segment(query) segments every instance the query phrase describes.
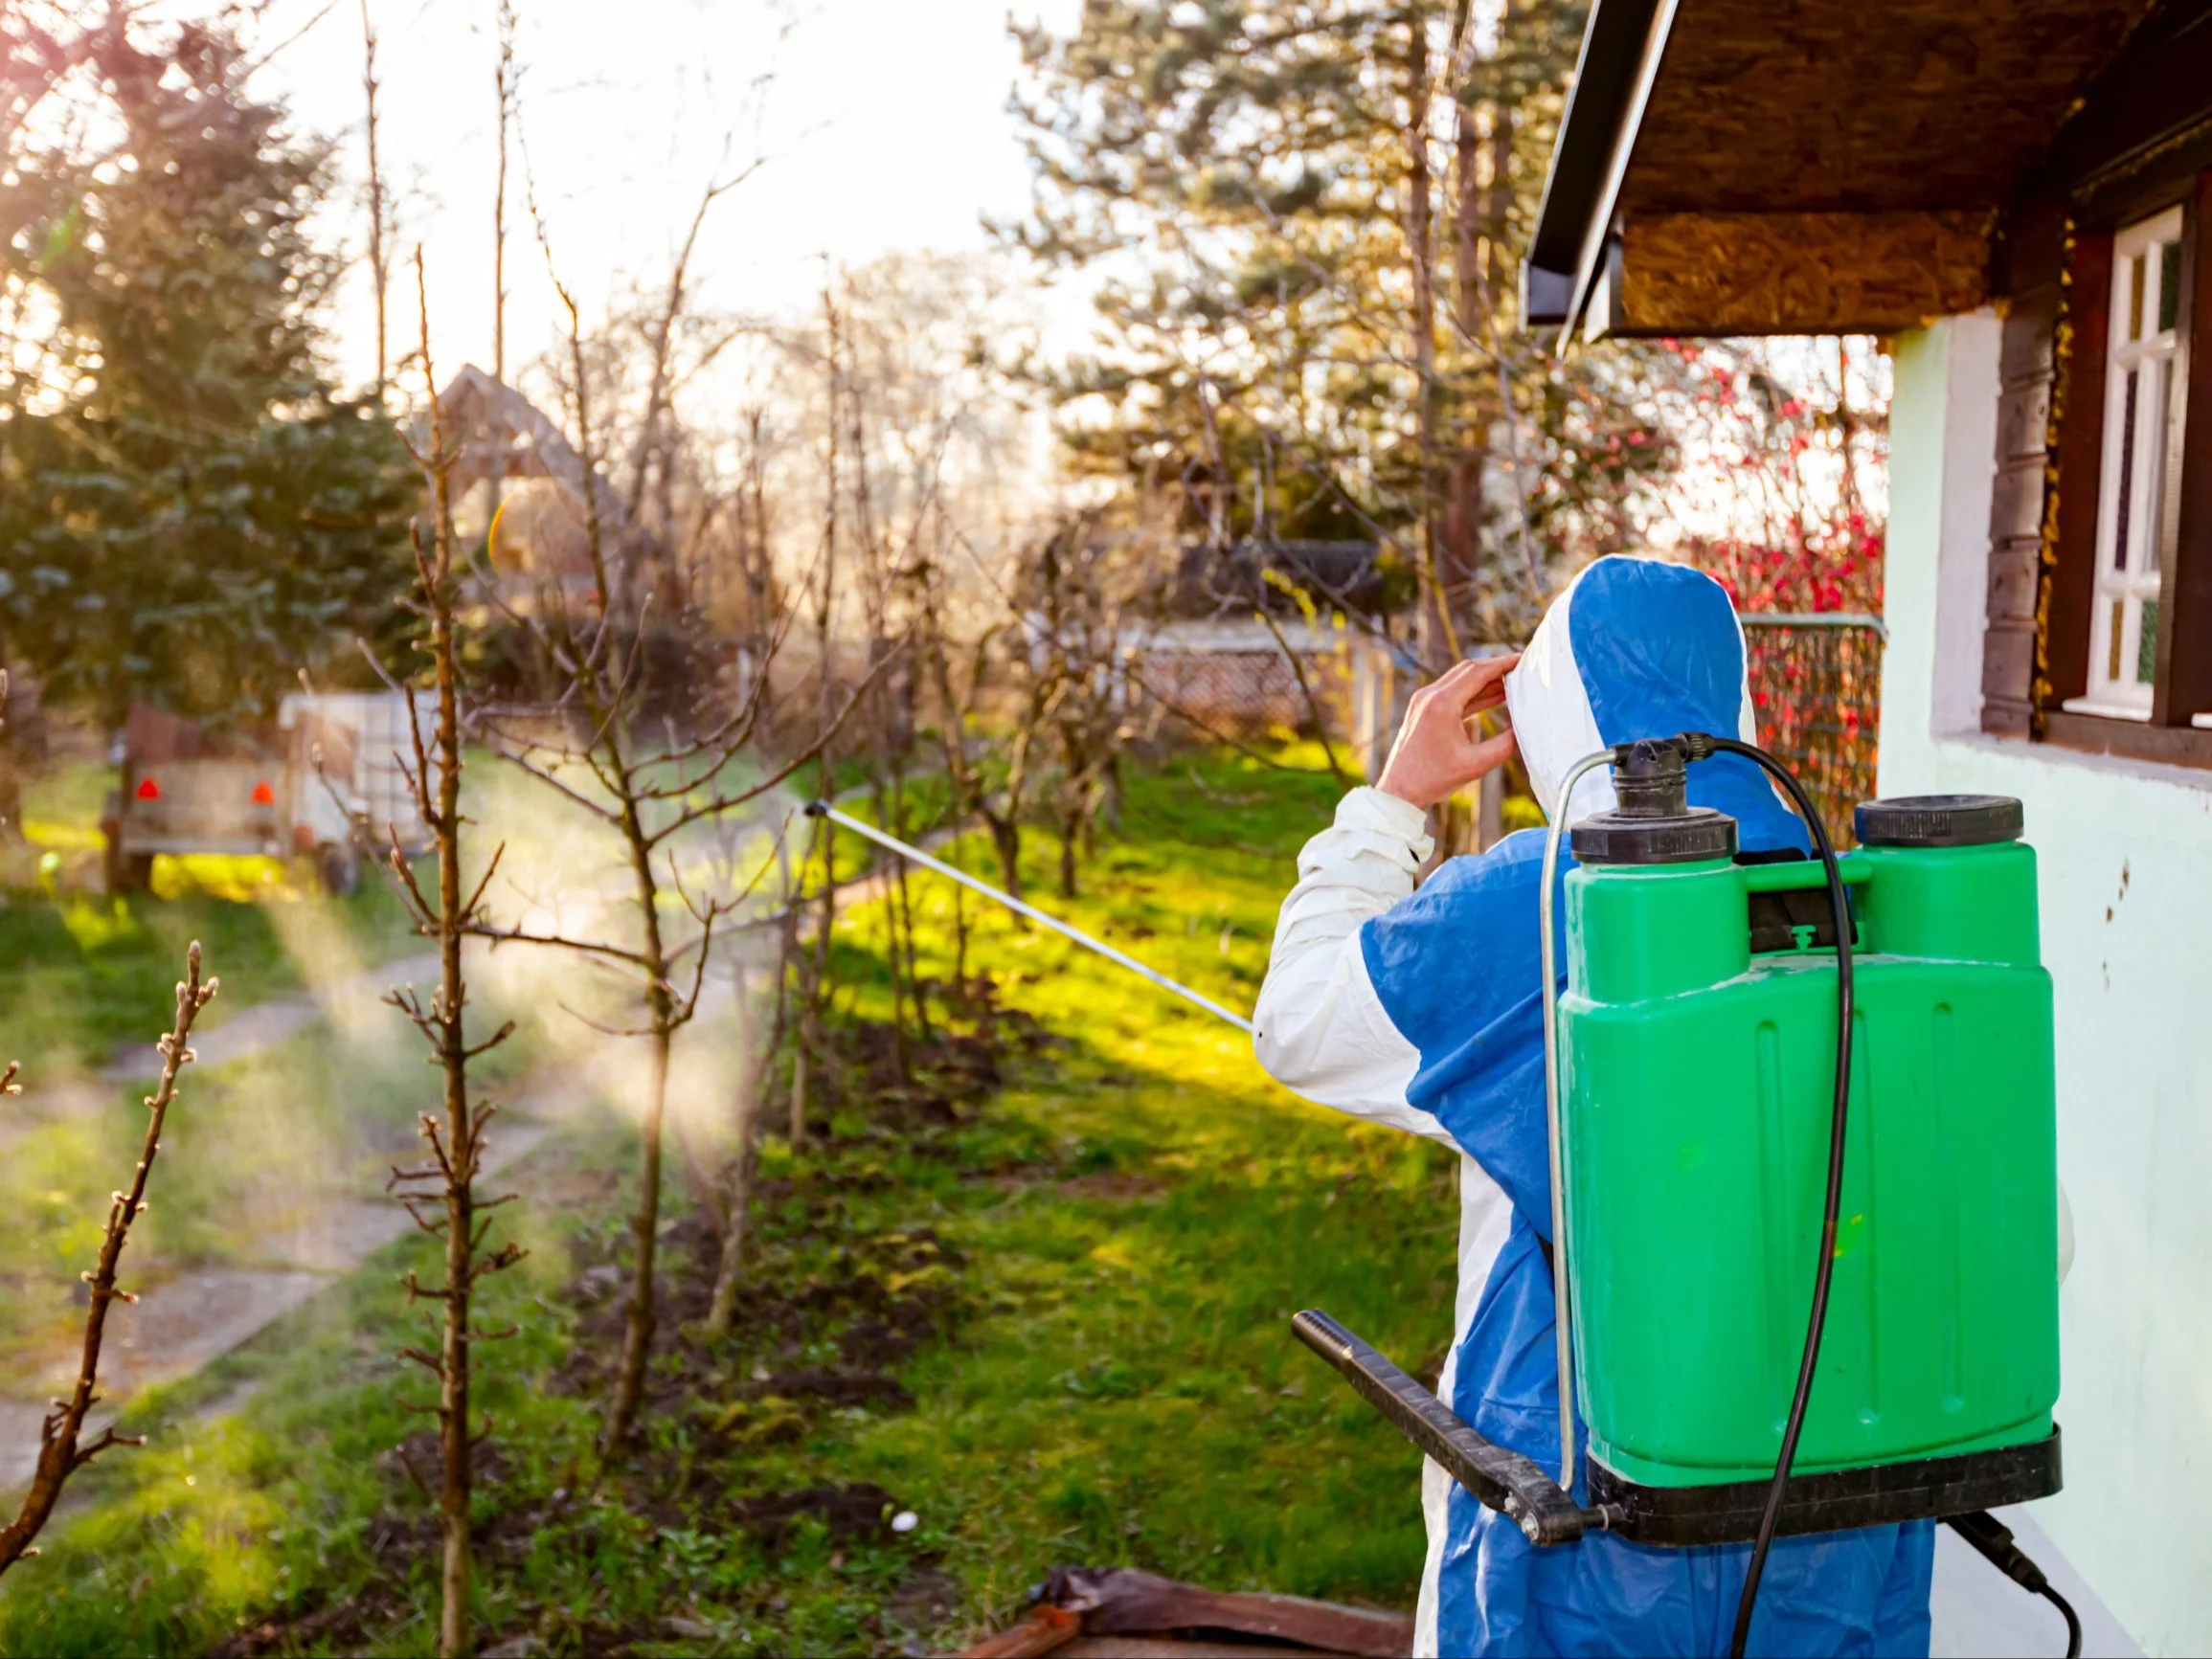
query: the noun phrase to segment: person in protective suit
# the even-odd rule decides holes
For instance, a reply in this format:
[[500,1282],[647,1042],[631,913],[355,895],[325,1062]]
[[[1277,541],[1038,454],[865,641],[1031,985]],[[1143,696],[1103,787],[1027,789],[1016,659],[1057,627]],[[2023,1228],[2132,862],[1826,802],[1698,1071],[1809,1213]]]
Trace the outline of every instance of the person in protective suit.
[[[1651,560],[1611,556],[1591,565],[1551,607],[1522,656],[1462,662],[1414,697],[1377,787],[1354,789],[1298,857],[1299,881],[1284,903],[1253,1023],[1256,1056],[1273,1077],[1313,1101],[1437,1140],[1462,1155],[1456,1327],[1436,1393],[1478,1433],[1551,1468],[1558,1462],[1558,1428],[1538,908],[1544,835],[1522,831],[1481,855],[1451,859],[1415,890],[1415,873],[1432,852],[1424,812],[1519,751],[1541,807],[1570,821],[1615,805],[1608,772],[1593,770],[1562,804],[1558,787],[1577,759],[1614,743],[1693,729],[1753,736],[1741,629],[1726,591],[1702,572]],[[1654,1548],[1601,1533],[1540,1551],[1430,1462],[1421,1486],[1429,1537],[1413,1649],[1417,1655],[1726,1654],[1750,1547]],[[1932,1522],[1778,1540],[1767,1563],[1748,1650],[1757,1654],[1921,1656],[1929,1651]],[[1724,755],[1690,770],[1689,800],[1734,816],[1746,852],[1809,847],[1803,827],[1749,761]],[[1469,737],[1468,719],[1503,700],[1512,729],[1483,742]]]

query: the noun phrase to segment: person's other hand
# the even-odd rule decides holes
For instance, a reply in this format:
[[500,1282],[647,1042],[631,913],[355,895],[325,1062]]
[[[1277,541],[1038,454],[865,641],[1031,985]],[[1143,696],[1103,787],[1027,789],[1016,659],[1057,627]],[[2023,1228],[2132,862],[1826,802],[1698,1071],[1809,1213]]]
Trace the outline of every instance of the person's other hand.
[[1479,742],[1470,734],[1469,724],[1477,715],[1504,702],[1503,679],[1519,661],[1518,655],[1462,661],[1431,684],[1414,693],[1377,786],[1381,790],[1425,810],[1491,772],[1514,752],[1516,740],[1511,729]]

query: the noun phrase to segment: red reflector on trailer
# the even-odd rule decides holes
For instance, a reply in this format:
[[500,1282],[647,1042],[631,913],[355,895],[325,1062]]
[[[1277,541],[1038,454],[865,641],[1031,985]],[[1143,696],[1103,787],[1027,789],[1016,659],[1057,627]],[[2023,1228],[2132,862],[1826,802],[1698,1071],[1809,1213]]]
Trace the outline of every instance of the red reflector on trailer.
[[271,784],[264,780],[257,783],[252,793],[251,799],[255,805],[275,805],[275,794]]
[[161,798],[161,792],[155,779],[149,775],[142,779],[138,785],[135,794],[137,799],[149,801]]

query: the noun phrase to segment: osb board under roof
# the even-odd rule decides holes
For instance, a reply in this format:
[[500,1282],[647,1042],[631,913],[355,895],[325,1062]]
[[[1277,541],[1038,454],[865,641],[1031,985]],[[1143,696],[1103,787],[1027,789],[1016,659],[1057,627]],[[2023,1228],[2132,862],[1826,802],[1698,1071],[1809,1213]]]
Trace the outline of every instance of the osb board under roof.
[[1626,219],[1620,300],[1611,329],[1620,334],[1766,334],[1896,330],[1979,305],[1987,292],[1988,236],[1994,213],[1985,210],[1950,213],[1644,214]]
[[1627,212],[1864,211],[1993,207],[2004,203],[2082,90],[2153,5],[2144,0],[1681,0],[1661,69],[1644,116],[1619,205]]

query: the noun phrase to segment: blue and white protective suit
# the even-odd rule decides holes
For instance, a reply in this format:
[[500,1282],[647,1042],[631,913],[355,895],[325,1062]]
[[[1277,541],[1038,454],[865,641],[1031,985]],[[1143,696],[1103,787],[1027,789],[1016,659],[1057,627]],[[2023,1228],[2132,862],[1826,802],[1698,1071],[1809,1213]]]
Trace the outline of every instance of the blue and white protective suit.
[[[1482,855],[1451,859],[1415,891],[1415,872],[1432,851],[1419,809],[1361,787],[1299,855],[1299,882],[1284,904],[1255,1020],[1255,1051],[1271,1075],[1311,1100],[1443,1142],[1463,1155],[1456,1333],[1437,1393],[1480,1434],[1556,1468],[1558,1438],[1553,1287],[1539,1242],[1550,1233],[1538,918],[1543,834],[1519,832]],[[1414,1652],[1423,1655],[1727,1653],[1749,1548],[1658,1549],[1601,1534],[1540,1551],[1430,1462],[1422,1474],[1428,1542]],[[1576,760],[1613,743],[1694,729],[1752,735],[1742,634],[1727,593],[1700,572],[1617,556],[1595,562],[1552,607],[1506,685],[1521,751],[1541,805],[1556,814],[1559,786]],[[1926,1655],[1933,1531],[1926,1522],[1777,1541],[1767,1565],[1749,1648],[1759,1655]],[[1735,816],[1745,849],[1806,848],[1803,828],[1749,760],[1720,756],[1689,770],[1690,801]],[[1599,768],[1577,784],[1569,822],[1615,804],[1608,773]]]

